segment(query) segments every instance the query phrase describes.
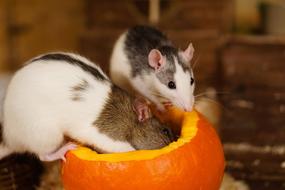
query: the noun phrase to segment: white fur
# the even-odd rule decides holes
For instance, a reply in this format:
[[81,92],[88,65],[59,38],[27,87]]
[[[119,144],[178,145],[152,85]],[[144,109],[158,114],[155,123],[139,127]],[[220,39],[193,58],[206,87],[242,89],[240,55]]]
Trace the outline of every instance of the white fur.
[[153,73],[149,75],[143,75],[134,77],[130,82],[136,91],[140,94],[141,94],[156,105],[159,108],[157,109],[163,110],[164,108],[160,101],[154,96],[153,96],[152,92],[149,87],[154,86],[154,83],[157,83],[158,79],[155,77]]
[[[110,75],[113,82],[119,86],[129,91],[134,91],[139,93],[148,99],[155,104],[160,110],[164,110],[163,102],[170,101],[174,105],[188,111],[191,111],[194,103],[194,98],[193,93],[194,89],[194,85],[190,86],[190,80],[191,80],[189,72],[184,72],[181,66],[177,63],[177,59],[175,59],[176,72],[174,76],[176,84],[177,89],[170,89],[165,85],[161,83],[155,75],[154,72],[150,74],[144,74],[135,77],[131,76],[131,67],[129,61],[126,56],[124,52],[124,45],[126,36],[125,32],[117,41],[114,47],[111,59],[110,66]],[[166,98],[163,98],[154,95],[154,93],[158,94]]]
[[[60,61],[45,61],[41,60],[27,65],[17,72],[13,78],[8,88],[4,105],[4,119],[3,134],[5,143],[12,151],[19,152],[29,151],[39,155],[49,154],[57,149],[63,141],[64,136],[68,136],[81,142],[94,146],[107,152],[115,152],[130,151],[135,149],[129,143],[116,141],[101,133],[92,124],[98,117],[104,107],[110,91],[111,83],[99,81],[79,67]],[[72,93],[70,88],[79,84],[82,79],[86,80],[89,84],[88,88],[82,96],[83,101],[71,101]],[[81,56],[69,54],[78,59],[93,66],[100,70],[97,66]],[[0,153],[4,149],[0,147]]]
[[194,89],[194,85],[196,84],[191,85],[191,76],[194,77],[192,72],[191,75],[188,71],[184,72],[182,68],[178,63],[177,59],[175,57],[174,59],[175,61],[176,71],[174,75],[174,78],[176,82],[176,94],[174,97],[174,105],[183,108],[188,111],[191,111],[193,107],[194,103],[194,95],[193,97]]
[[134,90],[130,83],[130,81],[128,80],[131,75],[131,67],[127,57],[125,53],[124,52],[124,44],[126,36],[126,33],[123,33],[116,42],[114,47],[113,52],[111,56],[110,63],[110,76],[112,80],[115,84],[128,91],[131,92]]

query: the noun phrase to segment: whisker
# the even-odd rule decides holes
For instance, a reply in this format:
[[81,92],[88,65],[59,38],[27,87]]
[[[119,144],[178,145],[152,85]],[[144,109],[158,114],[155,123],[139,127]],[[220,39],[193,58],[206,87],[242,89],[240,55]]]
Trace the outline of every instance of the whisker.
[[227,91],[221,91],[217,92],[212,92],[214,93],[209,92],[205,92],[194,95],[194,97],[197,97],[205,95],[209,95],[210,96],[212,94],[218,95],[231,94],[231,92]]
[[[223,105],[220,103],[219,102],[207,97],[203,97],[203,101],[208,101],[213,103],[219,106],[224,110],[227,111],[227,108]],[[196,106],[199,101],[200,100],[198,100],[196,101],[195,102]]]
[[227,94],[231,94],[231,92],[229,91],[218,91],[220,92],[216,92],[216,94],[224,94],[222,95]]
[[196,64],[199,60],[200,58],[200,53],[195,60],[193,64],[192,69],[194,71]]
[[160,94],[156,93],[152,93],[152,95],[165,99],[169,99],[168,98]]
[[196,97],[194,98],[198,97],[209,94],[206,92],[202,93],[199,94],[193,96]]
[[[166,100],[168,100],[170,99],[160,94],[156,93],[152,93],[152,95],[162,98]],[[178,99],[177,103],[179,106],[179,107],[183,108],[184,107],[182,102],[179,100]]]
[[159,97],[164,97],[164,96],[160,94],[152,93],[152,95]]
[[182,102],[180,101],[178,101],[179,104],[182,109],[184,106]]

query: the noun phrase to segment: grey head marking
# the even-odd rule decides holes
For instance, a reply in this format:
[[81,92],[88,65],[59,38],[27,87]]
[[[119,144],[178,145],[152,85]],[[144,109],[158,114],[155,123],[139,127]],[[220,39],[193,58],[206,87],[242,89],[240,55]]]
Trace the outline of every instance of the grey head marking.
[[124,45],[124,52],[126,53],[127,57],[129,60],[132,70],[132,76],[135,77],[144,73],[148,74],[153,71],[152,70],[148,63],[148,56],[149,52],[153,49],[156,49],[161,46],[171,46],[171,43],[164,34],[155,28],[148,26],[141,26],[139,25],[129,29],[126,35],[126,39]]
[[166,63],[156,75],[160,82],[165,85],[167,86],[170,81],[176,82],[174,80],[174,75],[176,71],[175,62],[174,56],[175,58],[177,55],[177,50],[174,48],[170,46],[163,46],[157,49],[162,53],[162,55],[166,57]]
[[161,71],[156,74],[157,78],[161,81],[160,82],[167,86],[170,81],[177,82],[174,78],[175,73],[177,70],[175,62],[177,62],[178,66],[181,66],[183,72],[188,73],[191,75],[192,75],[190,64],[191,63],[185,63],[183,59],[180,58],[179,54],[177,49],[171,46],[163,46],[157,49],[162,53],[162,55],[166,57],[166,63],[164,67],[162,67]]

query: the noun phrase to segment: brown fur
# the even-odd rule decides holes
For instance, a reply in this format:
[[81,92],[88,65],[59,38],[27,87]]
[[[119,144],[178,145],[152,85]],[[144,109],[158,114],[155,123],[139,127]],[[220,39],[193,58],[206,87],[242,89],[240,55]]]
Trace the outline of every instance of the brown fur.
[[109,98],[104,108],[99,117],[94,123],[94,125],[98,128],[100,132],[105,134],[109,136],[115,140],[126,141],[128,135],[129,137],[131,130],[130,129],[133,124],[137,119],[136,115],[133,111],[132,104],[133,99],[122,90],[119,88],[114,86],[112,87],[112,91],[109,95]]
[[139,122],[138,118],[134,110],[133,104],[135,99],[127,94],[126,92],[115,86],[113,86],[111,92],[103,110],[97,120],[93,123],[95,127],[97,127],[101,133],[105,134],[115,140],[122,141],[126,141],[130,143],[135,149],[154,149],[161,148],[169,144],[174,139],[172,133],[169,128],[165,126],[158,122],[157,118],[151,118],[143,122]]

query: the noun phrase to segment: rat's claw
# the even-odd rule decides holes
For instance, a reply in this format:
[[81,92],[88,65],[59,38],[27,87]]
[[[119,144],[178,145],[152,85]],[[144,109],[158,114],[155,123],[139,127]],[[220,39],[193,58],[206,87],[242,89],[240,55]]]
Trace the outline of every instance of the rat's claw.
[[65,156],[62,156],[61,159],[63,162],[66,162],[66,160]]
[[162,103],[164,104],[162,105],[167,106],[172,106],[172,103],[169,101],[167,101]]

